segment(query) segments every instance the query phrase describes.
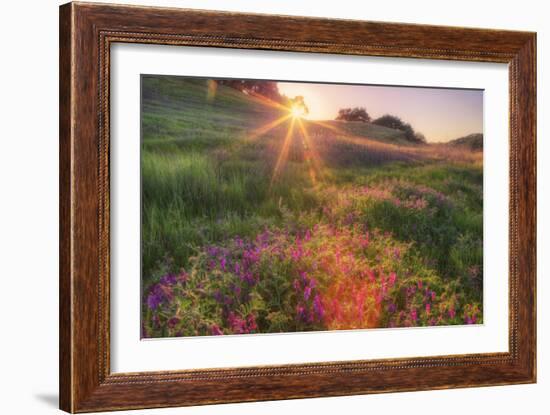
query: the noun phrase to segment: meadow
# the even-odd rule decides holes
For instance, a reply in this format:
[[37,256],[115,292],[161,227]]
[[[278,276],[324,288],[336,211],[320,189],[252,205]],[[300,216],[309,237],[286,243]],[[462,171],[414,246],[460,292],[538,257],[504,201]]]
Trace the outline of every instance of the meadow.
[[482,152],[459,146],[409,143],[401,131],[365,122],[315,121],[294,115],[287,109],[266,100],[208,80],[161,76],[142,76],[142,130],[141,153],[142,196],[142,337],[162,337],[471,324],[483,323],[483,173]]

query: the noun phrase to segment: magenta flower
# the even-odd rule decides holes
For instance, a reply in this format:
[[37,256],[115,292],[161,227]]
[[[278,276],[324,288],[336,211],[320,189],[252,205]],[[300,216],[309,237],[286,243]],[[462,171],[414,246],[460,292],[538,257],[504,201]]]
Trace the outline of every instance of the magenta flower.
[[213,324],[211,327],[211,335],[221,335],[225,334],[223,332],[217,324]]
[[418,318],[417,311],[415,308],[413,308],[410,313],[411,318],[413,322],[416,322]]
[[311,288],[310,286],[306,286],[304,290],[304,299],[306,302],[309,298],[311,294]]
[[319,319],[321,321],[324,315],[324,309],[321,300],[320,296],[317,294],[314,299],[313,302],[313,307],[314,311]]
[[297,305],[296,310],[297,315],[298,319],[303,320],[305,317],[305,308],[302,306],[304,305]]
[[168,327],[172,329],[180,322],[180,319],[176,317],[173,317],[169,319],[167,323]]

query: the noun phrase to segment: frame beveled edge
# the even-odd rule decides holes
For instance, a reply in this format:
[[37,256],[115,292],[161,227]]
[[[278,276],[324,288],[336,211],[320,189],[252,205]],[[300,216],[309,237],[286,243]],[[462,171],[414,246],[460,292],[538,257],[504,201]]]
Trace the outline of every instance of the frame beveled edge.
[[[60,408],[69,412],[81,412],[326,396],[535,382],[536,376],[535,265],[536,257],[536,108],[536,33],[279,16],[258,15],[161,8],[79,3],[70,3],[60,7]],[[115,42],[221,47],[438,59],[464,60],[509,63],[510,78],[510,351],[505,353],[320,363],[258,367],[117,374],[110,374],[109,361],[109,76],[110,45]]]

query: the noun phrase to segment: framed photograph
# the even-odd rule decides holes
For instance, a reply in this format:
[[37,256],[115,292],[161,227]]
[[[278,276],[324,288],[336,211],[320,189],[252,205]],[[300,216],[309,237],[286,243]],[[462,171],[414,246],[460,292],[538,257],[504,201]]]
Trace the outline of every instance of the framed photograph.
[[525,32],[245,14],[99,4],[69,3],[60,7],[60,406],[68,413],[527,383],[536,382],[536,160],[536,34]]

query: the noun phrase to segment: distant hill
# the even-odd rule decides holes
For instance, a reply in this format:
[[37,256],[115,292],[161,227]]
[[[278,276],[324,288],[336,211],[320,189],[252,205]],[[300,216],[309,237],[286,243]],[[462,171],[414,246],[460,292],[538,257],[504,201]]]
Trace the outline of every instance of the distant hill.
[[415,145],[407,140],[403,131],[378,125],[372,123],[353,121],[326,121],[326,123],[343,130],[357,137],[363,137],[386,143],[406,146]]
[[454,146],[461,147],[465,147],[473,151],[483,151],[483,134],[479,133],[475,133],[462,137],[458,138],[448,142],[449,145]]

